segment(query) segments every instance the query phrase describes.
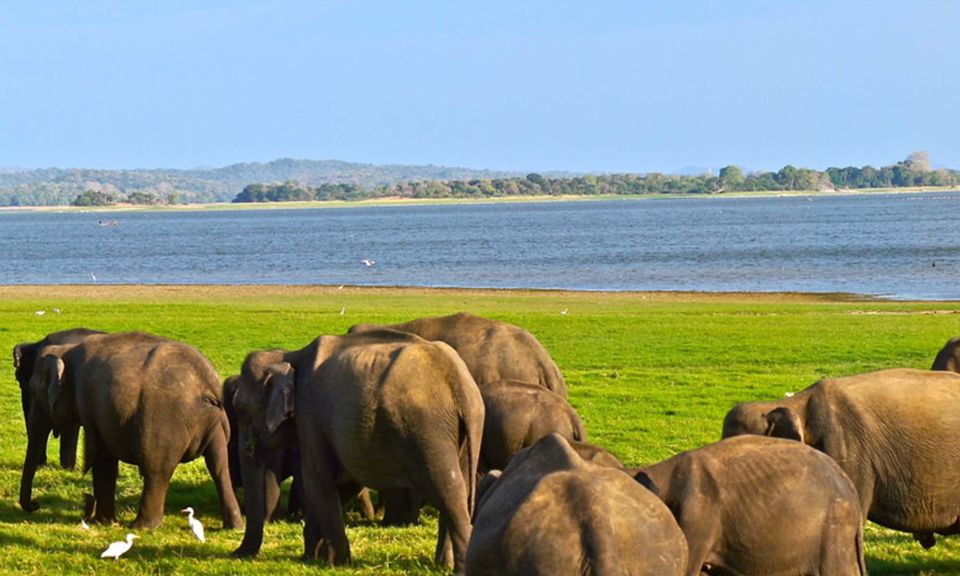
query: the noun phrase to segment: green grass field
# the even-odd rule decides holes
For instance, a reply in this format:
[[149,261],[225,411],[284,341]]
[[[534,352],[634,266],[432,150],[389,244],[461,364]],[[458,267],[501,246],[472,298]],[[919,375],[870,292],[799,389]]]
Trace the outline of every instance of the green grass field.
[[[201,460],[179,467],[167,497],[167,518],[159,529],[141,532],[131,552],[116,563],[98,558],[108,543],[122,538],[134,516],[142,484],[134,467],[122,464],[118,501],[121,524],[82,530],[78,524],[83,494],[92,491],[90,476],[49,466],[38,473],[33,492],[42,509],[28,516],[16,503],[26,440],[10,353],[15,343],[38,340],[51,331],[83,326],[111,331],[142,330],[185,341],[208,355],[223,376],[236,373],[247,351],[264,348],[300,348],[319,334],[338,334],[357,322],[393,322],[463,310],[517,324],[534,333],[552,354],[567,378],[571,401],[585,422],[591,442],[604,446],[630,465],[652,462],[718,439],[723,415],[736,401],[776,398],[801,389],[824,375],[843,375],[890,367],[927,368],[948,337],[960,335],[960,303],[883,302],[837,296],[539,292],[307,287],[0,287],[0,400],[0,573],[27,572],[50,574],[312,574],[324,568],[300,562],[301,526],[292,522],[269,525],[260,557],[242,562],[227,557],[243,537],[241,531],[220,531],[215,491]],[[446,573],[431,564],[437,520],[429,514],[423,527],[386,530],[352,518],[348,530],[355,564],[335,574]],[[865,534],[868,563],[871,574],[960,574],[960,538],[941,538],[935,548],[926,552],[908,536],[869,525]],[[193,505],[207,527],[207,544],[195,541],[178,509]],[[56,463],[58,443],[49,444],[49,462]]]

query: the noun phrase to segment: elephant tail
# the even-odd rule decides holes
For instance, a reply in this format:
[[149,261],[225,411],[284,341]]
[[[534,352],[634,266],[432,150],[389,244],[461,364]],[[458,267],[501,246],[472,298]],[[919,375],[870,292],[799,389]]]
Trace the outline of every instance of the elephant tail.
[[582,421],[575,412],[572,416],[571,422],[573,429],[573,440],[580,442],[587,442],[587,434],[584,426],[583,425]]
[[458,403],[458,443],[461,456],[461,467],[467,491],[467,504],[468,512],[472,518],[474,513],[476,500],[476,490],[478,479],[480,451],[485,414],[483,401],[478,388],[471,378],[464,380],[461,386],[456,386],[456,399]]
[[861,521],[858,526],[855,543],[856,543],[856,549],[859,572],[861,576],[867,576],[867,568],[865,558],[863,530],[863,524]]

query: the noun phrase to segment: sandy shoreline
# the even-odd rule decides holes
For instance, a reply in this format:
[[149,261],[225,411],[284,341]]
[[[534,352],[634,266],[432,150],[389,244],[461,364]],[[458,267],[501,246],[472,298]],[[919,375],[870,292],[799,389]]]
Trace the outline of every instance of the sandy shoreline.
[[347,295],[356,296],[432,296],[449,298],[459,296],[483,297],[514,296],[595,300],[606,299],[626,301],[697,302],[782,302],[786,303],[845,302],[883,302],[894,301],[867,295],[844,293],[760,292],[638,291],[590,291],[531,289],[450,288],[361,286],[345,285],[134,285],[75,284],[71,285],[0,285],[0,299],[48,299],[60,297],[102,299],[160,299],[183,300],[210,298],[238,299],[282,296],[297,297]]
[[737,192],[721,194],[671,194],[615,195],[513,196],[490,198],[455,198],[439,199],[383,198],[353,201],[310,201],[239,203],[226,202],[195,204],[169,205],[140,205],[124,204],[94,207],[58,206],[0,206],[0,212],[118,212],[163,211],[248,210],[362,207],[479,204],[542,202],[570,202],[600,200],[607,200],[706,199],[729,199],[749,197],[826,197],[863,195],[960,192],[958,188],[911,187],[907,188],[863,189],[847,189],[829,192],[807,191],[775,191]]

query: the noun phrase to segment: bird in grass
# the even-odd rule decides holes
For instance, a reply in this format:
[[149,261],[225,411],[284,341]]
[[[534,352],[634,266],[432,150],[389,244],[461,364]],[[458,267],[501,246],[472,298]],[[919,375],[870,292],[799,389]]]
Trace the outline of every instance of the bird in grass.
[[564,309],[560,311],[560,315],[562,315],[564,316],[568,314],[568,310],[569,309],[565,308]]
[[369,259],[362,259],[361,262],[362,263],[367,267],[371,267],[376,263],[375,260]]
[[102,552],[100,558],[112,558],[116,561],[119,557],[128,551],[133,546],[133,539],[138,538],[137,536],[131,533],[127,533],[125,541],[120,541],[111,543],[106,550]]
[[187,507],[181,511],[188,513],[188,523],[193,533],[201,542],[205,542],[204,530],[200,521],[194,517],[194,509],[191,507]]
[[34,313],[38,316],[42,316],[47,312],[44,310],[38,310]]

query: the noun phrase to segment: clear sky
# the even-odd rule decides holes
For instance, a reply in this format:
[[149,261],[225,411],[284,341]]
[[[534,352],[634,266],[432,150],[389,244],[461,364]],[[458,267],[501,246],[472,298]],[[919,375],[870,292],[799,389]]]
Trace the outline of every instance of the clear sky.
[[430,164],[527,171],[671,172],[683,167],[736,164],[749,169],[778,169],[786,164],[815,168],[892,164],[916,150],[927,150],[934,164],[960,169],[960,3],[944,1],[604,1],[242,0],[41,0],[5,3],[0,13],[0,167],[185,168],[281,158],[334,159],[381,164]]

